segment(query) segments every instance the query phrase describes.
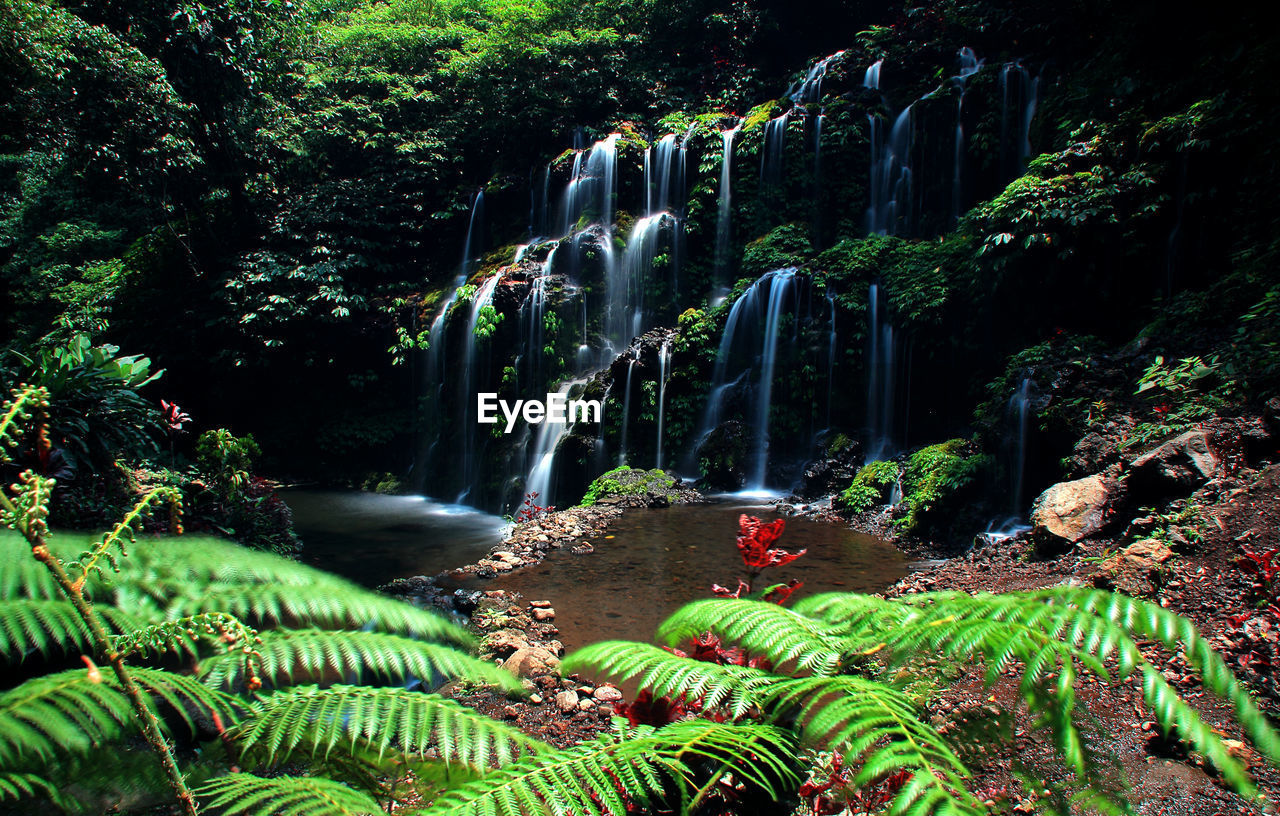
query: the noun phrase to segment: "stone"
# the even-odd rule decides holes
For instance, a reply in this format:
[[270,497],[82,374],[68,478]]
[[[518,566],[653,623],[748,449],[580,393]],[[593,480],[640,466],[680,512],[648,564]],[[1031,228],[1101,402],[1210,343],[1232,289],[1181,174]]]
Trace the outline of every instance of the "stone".
[[589,698],[583,698],[578,701],[578,709],[582,711],[591,711],[595,709],[597,704]]
[[623,696],[619,690],[610,686],[599,686],[593,693],[593,697],[598,701],[604,703],[609,703],[621,701]]
[[497,572],[502,573],[509,572],[513,570],[515,566],[513,563],[505,561],[495,562],[493,569]]
[[519,711],[515,706],[509,705],[503,708],[503,715],[505,719],[514,720],[519,717]]
[[544,609],[551,608],[551,602],[547,600],[534,600],[529,602],[529,606],[534,609]]
[[503,664],[504,668],[521,677],[536,677],[545,675],[555,672],[558,668],[560,663],[559,658],[546,649],[534,646],[529,646],[518,649],[505,660]]
[[554,701],[559,710],[566,713],[577,710],[579,702],[579,698],[576,692],[571,690],[565,690],[556,694]]
[[1111,482],[1100,475],[1092,475],[1082,479],[1054,484],[1043,492],[1034,502],[1030,519],[1035,532],[1075,543],[1099,532],[1106,526],[1114,490]]
[[500,551],[492,553],[491,558],[507,561],[520,561],[519,557],[513,553],[508,551]]
[[1153,449],[1135,458],[1130,465],[1131,473],[1130,482],[1139,493],[1151,495],[1167,495],[1171,493],[1185,493],[1212,479],[1219,471],[1219,461],[1217,455],[1210,449],[1207,434],[1202,431],[1188,431],[1160,444]]
[[1100,588],[1115,589],[1136,597],[1151,595],[1161,578],[1160,566],[1175,555],[1164,543],[1154,539],[1147,539],[1130,545],[1101,563],[1093,577],[1094,584]]
[[493,632],[484,638],[484,645],[486,649],[499,656],[506,657],[523,648],[528,648],[530,645],[526,637],[516,630],[504,629]]
[[548,608],[536,608],[532,610],[532,615],[534,620],[542,622],[551,620],[555,618],[555,610]]
[[1171,549],[1162,542],[1155,539],[1146,539],[1125,547],[1121,554],[1122,557],[1134,563],[1139,563],[1146,565],[1150,563],[1161,564],[1173,557],[1174,554]]
[[535,705],[539,705],[543,703],[544,699],[542,695],[535,693],[528,698],[530,703]]

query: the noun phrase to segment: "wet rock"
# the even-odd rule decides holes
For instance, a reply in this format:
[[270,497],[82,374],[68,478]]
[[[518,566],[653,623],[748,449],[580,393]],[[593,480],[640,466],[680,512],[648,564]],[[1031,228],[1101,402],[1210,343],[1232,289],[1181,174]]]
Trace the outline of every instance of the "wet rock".
[[670,507],[670,499],[664,494],[656,494],[650,493],[646,495],[646,506],[652,509],[660,509]]
[[508,629],[502,629],[494,632],[486,636],[483,645],[486,650],[496,655],[504,658],[519,650],[530,646],[528,639],[523,633]]
[[565,690],[556,694],[554,700],[555,704],[560,711],[567,713],[577,710],[579,703],[579,698],[576,692],[572,690]]
[[551,608],[551,602],[548,600],[534,600],[529,602],[529,606],[533,609],[546,609]]
[[548,608],[536,608],[532,610],[533,620],[543,622],[551,620],[555,618],[555,613],[554,609]]
[[1134,459],[1130,465],[1130,483],[1136,495],[1142,498],[1175,494],[1179,493],[1184,495],[1215,476],[1219,469],[1219,458],[1210,448],[1206,433],[1198,430],[1185,432],[1163,443]]
[[457,589],[452,593],[452,604],[454,609],[464,614],[470,614],[475,610],[482,596],[481,592],[477,590]]
[[1035,533],[1042,537],[1049,537],[1074,543],[1099,532],[1106,526],[1115,492],[1113,483],[1100,475],[1094,475],[1085,478],[1053,485],[1043,492],[1034,502],[1030,519]]
[[521,677],[537,677],[551,674],[557,670],[560,662],[558,658],[547,649],[533,646],[518,649],[505,660],[503,664],[504,668]]
[[753,434],[742,422],[728,421],[713,429],[697,450],[699,460],[704,464],[704,483],[711,488],[726,490],[740,490],[745,483],[747,461]]
[[826,452],[824,457],[812,461],[805,466],[797,494],[800,498],[811,499],[835,493],[847,487],[856,475],[864,460],[861,443],[843,434],[836,434],[830,438],[821,440]]

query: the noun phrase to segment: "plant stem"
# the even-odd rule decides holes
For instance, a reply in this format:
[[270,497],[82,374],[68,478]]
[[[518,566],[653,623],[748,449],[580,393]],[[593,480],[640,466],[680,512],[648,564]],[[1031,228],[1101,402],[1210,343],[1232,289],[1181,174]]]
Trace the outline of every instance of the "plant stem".
[[87,626],[99,657],[110,664],[133,709],[144,737],[160,759],[163,769],[184,813],[188,816],[197,816],[198,812],[195,800],[178,767],[171,748],[162,733],[157,719],[143,697],[141,690],[130,674],[120,653],[113,648],[110,637],[93,607],[84,594],[82,587],[72,580],[58,559],[51,552],[42,538],[26,530],[20,530],[31,545],[33,557],[46,566]]

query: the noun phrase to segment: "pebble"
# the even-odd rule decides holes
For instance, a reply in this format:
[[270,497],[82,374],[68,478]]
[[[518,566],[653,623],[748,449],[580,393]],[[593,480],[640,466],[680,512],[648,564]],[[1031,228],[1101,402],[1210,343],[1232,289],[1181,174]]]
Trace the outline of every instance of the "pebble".
[[623,699],[623,695],[619,690],[613,687],[607,686],[602,686],[595,689],[592,696],[598,701],[608,703],[617,702]]
[[566,713],[573,711],[578,708],[579,700],[577,693],[571,690],[566,690],[558,693],[555,697],[555,703],[560,710]]

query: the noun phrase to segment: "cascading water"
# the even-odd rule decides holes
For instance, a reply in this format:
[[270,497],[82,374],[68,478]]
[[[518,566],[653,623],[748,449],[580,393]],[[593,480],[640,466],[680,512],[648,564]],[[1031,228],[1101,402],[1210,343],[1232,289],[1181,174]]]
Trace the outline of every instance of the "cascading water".
[[718,196],[716,239],[714,260],[717,285],[722,287],[728,274],[731,227],[731,176],[733,149],[733,142],[741,126],[739,122],[732,128],[721,132],[722,144],[722,156]]
[[1032,77],[1029,71],[1018,61],[1004,64],[1000,76],[1002,101],[1001,116],[1001,141],[1000,145],[1001,167],[1006,178],[1013,178],[1024,172],[1031,153],[1030,132],[1038,101],[1039,77]]
[[662,341],[659,353],[659,384],[656,451],[656,462],[655,467],[659,469],[663,468],[663,447],[666,387],[670,374],[670,367],[673,348],[671,339],[668,337]]
[[846,52],[841,50],[815,62],[810,68],[804,80],[798,83],[789,90],[788,96],[795,104],[806,104],[820,102],[822,94],[821,90],[822,82],[832,64],[842,58]]
[[[769,421],[778,354],[778,344],[784,307],[790,304],[792,313],[798,312],[799,298],[795,296],[797,270],[793,267],[767,272],[734,301],[730,309],[715,362],[709,397],[697,437],[700,445],[722,421],[731,395],[750,383],[750,391],[743,410],[743,416],[755,423],[756,441],[747,482],[749,490],[762,490],[766,483],[769,459]],[[736,360],[742,366],[731,379],[730,372]],[[696,444],[690,453],[689,462],[696,458]]]
[[543,387],[545,379],[543,362],[545,342],[545,320],[547,304],[546,274],[539,274],[530,282],[530,291],[520,307],[520,320],[523,345],[520,356],[521,383],[524,388],[532,391]]
[[885,313],[880,283],[872,283],[869,290],[868,307],[869,318],[867,367],[868,373],[867,406],[866,410],[868,431],[867,461],[881,460],[893,452],[893,439],[896,354],[893,328]]
[[623,400],[623,409],[619,451],[616,463],[620,466],[627,464],[628,433],[631,408],[632,380],[637,360],[634,355],[629,359],[627,374],[625,381]]
[[[555,500],[553,480],[556,454],[560,444],[568,434],[571,427],[569,423],[542,422],[538,428],[533,451],[530,457],[530,468],[524,481],[525,494],[536,494],[536,503],[545,506],[553,505]],[[567,399],[574,388],[584,385],[587,381],[583,379],[572,379],[561,383],[556,392]]]
[[1009,412],[1012,428],[1015,433],[1012,460],[1011,514],[1015,517],[1023,517],[1024,510],[1025,476],[1029,435],[1029,426],[1033,381],[1029,378],[1024,378],[1018,390],[1011,398],[1009,404]]
[[484,215],[484,192],[480,189],[474,199],[465,240],[460,273],[464,279],[470,275],[482,250],[482,234]]
[[968,88],[968,78],[979,71],[984,63],[978,59],[972,48],[964,47],[959,50],[960,72],[951,79],[958,88],[953,168],[952,219],[958,221],[963,205],[963,174],[965,147],[964,118],[964,103]]
[[461,419],[459,427],[462,431],[464,446],[462,464],[463,488],[455,501],[463,504],[478,480],[478,453],[481,446],[479,437],[486,432],[476,421],[474,396],[478,369],[476,358],[479,339],[476,331],[485,308],[492,306],[492,297],[500,276],[494,274],[484,282],[474,296],[465,339],[466,344],[463,359],[463,386],[460,392]]
[[568,236],[584,216],[596,220],[608,229],[613,223],[617,166],[617,142],[620,134],[612,134],[605,139],[595,143],[588,151],[576,151],[571,176],[565,194],[560,224],[562,236]]
[[825,412],[825,428],[830,430],[833,401],[833,391],[838,342],[836,304],[834,293],[828,291],[826,298],[828,303],[829,311],[829,325],[827,359],[827,386]]
[[647,329],[649,317],[645,310],[644,295],[650,279],[659,244],[664,229],[674,227],[675,219],[670,213],[660,212],[637,220],[628,239],[621,266],[612,273],[609,283],[609,300],[607,318],[609,340],[619,349]]
[[773,189],[781,186],[784,160],[786,134],[790,113],[785,112],[779,116],[767,122],[764,128],[760,175],[762,187]]

